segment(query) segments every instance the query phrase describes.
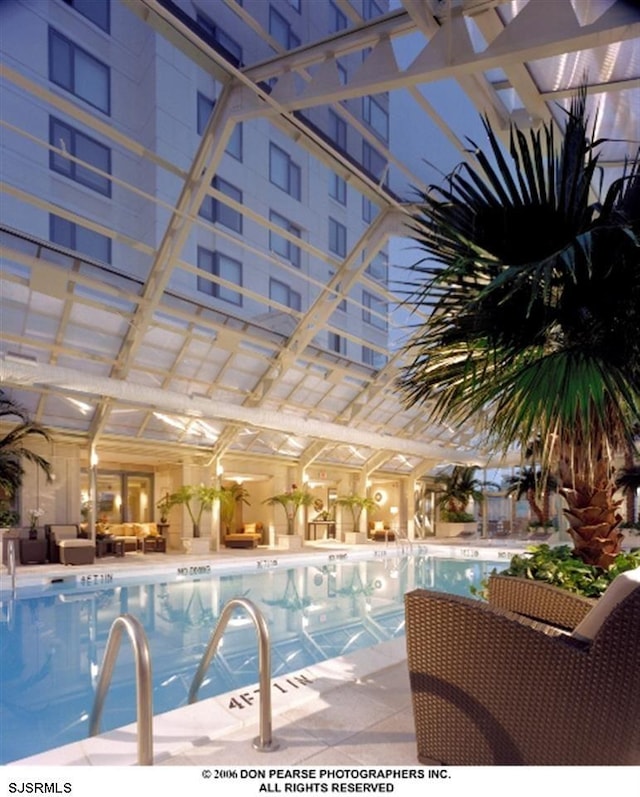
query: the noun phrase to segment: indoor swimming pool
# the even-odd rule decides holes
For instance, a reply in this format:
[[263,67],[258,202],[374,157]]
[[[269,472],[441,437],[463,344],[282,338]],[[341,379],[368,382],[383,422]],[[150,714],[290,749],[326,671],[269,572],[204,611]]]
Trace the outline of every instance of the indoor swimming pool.
[[[77,581],[51,585],[2,602],[0,748],[0,763],[6,763],[87,737],[98,673],[111,624],[122,613],[132,614],[143,624],[149,643],[153,673],[153,707],[155,715],[185,705],[192,679],[224,605],[232,598],[245,597],[258,606],[267,621],[271,642],[271,674],[273,678],[404,635],[403,593],[419,586],[465,595],[495,568],[505,563],[414,555],[312,564],[295,568],[277,567],[231,573],[205,574],[195,579],[176,574],[90,588]],[[255,628],[249,617],[236,610],[199,694],[200,700],[258,682],[258,651]],[[106,731],[135,721],[134,655],[127,638],[123,640],[104,709],[101,730]]]

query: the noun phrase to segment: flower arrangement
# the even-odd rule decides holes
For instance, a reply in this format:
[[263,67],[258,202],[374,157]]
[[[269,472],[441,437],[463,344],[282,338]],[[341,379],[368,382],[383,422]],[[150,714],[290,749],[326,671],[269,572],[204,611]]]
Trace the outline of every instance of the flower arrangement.
[[29,534],[30,538],[35,538],[37,535],[37,520],[45,514],[43,509],[38,508],[29,510],[29,517],[30,521]]
[[43,509],[38,508],[36,509],[32,509],[29,511],[30,525],[30,529],[35,530],[37,526],[37,520],[45,514]]

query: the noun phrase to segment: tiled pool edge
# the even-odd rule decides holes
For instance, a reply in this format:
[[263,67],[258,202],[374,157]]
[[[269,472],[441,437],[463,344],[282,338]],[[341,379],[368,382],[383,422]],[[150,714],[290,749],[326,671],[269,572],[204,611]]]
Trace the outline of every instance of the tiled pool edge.
[[[259,725],[259,702],[256,684],[157,715],[154,719],[154,763],[160,763],[244,727],[255,726],[257,736]],[[404,636],[347,655],[325,661],[272,680],[272,697],[273,735],[277,737],[277,717],[295,707],[318,701],[328,692],[405,661],[406,653]],[[109,732],[5,764],[10,767],[53,766],[131,766],[137,763],[137,725],[133,723]]]
[[[395,546],[365,545],[352,549],[303,551],[295,554],[269,549],[252,557],[228,557],[202,556],[198,557],[186,555],[172,558],[170,562],[160,564],[143,560],[120,568],[115,559],[111,570],[105,561],[98,564],[56,568],[52,571],[50,566],[42,566],[48,572],[41,572],[35,568],[22,574],[18,569],[17,591],[26,588],[48,587],[55,583],[68,583],[70,587],[91,589],[125,584],[151,572],[159,577],[165,576],[169,579],[192,578],[206,578],[213,575],[234,572],[260,571],[290,567],[293,562],[328,564],[346,561],[359,561],[378,558],[391,558],[407,555],[415,555],[465,559],[472,561],[502,561],[506,564],[515,553],[521,553],[524,546],[504,543],[498,544],[486,542],[481,545],[470,543],[415,543],[398,550]],[[11,595],[11,579],[4,567],[0,573],[0,599],[8,599]]]

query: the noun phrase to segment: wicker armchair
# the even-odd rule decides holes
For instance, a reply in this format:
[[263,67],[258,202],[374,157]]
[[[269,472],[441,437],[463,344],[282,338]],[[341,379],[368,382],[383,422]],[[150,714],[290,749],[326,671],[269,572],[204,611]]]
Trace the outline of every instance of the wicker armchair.
[[488,600],[490,605],[496,608],[514,612],[529,618],[547,623],[562,629],[571,630],[578,624],[595,605],[596,601],[543,582],[517,577],[494,574],[489,577]]
[[592,642],[582,642],[546,626],[476,600],[417,589],[405,595],[406,638],[418,756],[420,762],[456,765],[640,765],[640,589],[636,589],[612,610]]

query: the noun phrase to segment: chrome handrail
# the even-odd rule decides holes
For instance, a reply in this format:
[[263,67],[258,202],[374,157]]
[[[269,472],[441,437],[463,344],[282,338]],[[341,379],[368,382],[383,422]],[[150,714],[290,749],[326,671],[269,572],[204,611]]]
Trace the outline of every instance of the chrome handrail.
[[119,650],[123,631],[127,631],[134,651],[136,675],[137,719],[137,748],[139,765],[153,765],[153,734],[152,679],[151,662],[147,638],[143,627],[139,620],[130,614],[119,615],[113,622],[109,634],[105,651],[99,673],[95,699],[89,723],[89,736],[99,735],[100,722],[105,699],[111,680],[115,663]]
[[15,539],[10,539],[7,543],[8,570],[11,577],[12,592],[15,597],[16,591],[16,566],[15,543]]
[[243,598],[233,598],[225,605],[206,649],[201,660],[191,685],[188,698],[189,705],[196,702],[198,692],[201,686],[208,668],[216,652],[221,639],[235,608],[243,608],[249,615],[255,626],[258,638],[259,652],[259,679],[260,719],[259,736],[253,740],[253,746],[257,751],[270,752],[278,749],[279,745],[272,737],[271,686],[271,669],[269,631],[264,617],[258,608],[250,600]]

